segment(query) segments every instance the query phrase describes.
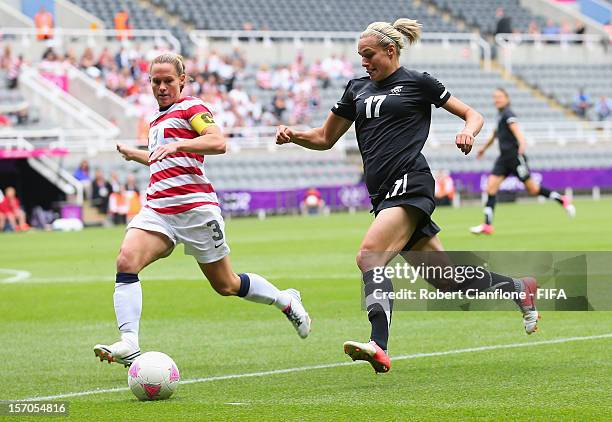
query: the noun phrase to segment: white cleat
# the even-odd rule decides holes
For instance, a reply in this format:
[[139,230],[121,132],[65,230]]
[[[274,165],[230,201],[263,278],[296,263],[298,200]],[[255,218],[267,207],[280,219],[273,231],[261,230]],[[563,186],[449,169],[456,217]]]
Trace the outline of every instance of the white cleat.
[[569,218],[574,218],[576,215],[576,209],[572,202],[571,198],[567,195],[563,195],[562,198],[562,205],[563,207],[566,211]]
[[311,320],[301,301],[300,292],[294,289],[288,289],[283,291],[291,297],[291,303],[282,311],[290,322],[292,323],[298,334],[302,338],[306,338],[309,334],[311,330]]
[[474,226],[470,228],[470,232],[473,234],[478,234],[476,235],[483,234],[489,235],[493,234],[494,230],[493,231],[493,226],[489,224],[484,223],[477,226]]
[[523,320],[526,333],[530,335],[538,330],[538,322],[540,318],[538,311],[529,311],[523,312]]
[[101,362],[107,361],[109,364],[115,362],[123,365],[128,368],[132,363],[141,353],[139,349],[132,346],[127,341],[118,341],[118,342],[108,345],[99,344],[94,347],[95,356],[99,358]]
[[536,308],[535,302],[538,287],[536,279],[532,277],[525,277],[521,279],[523,290],[526,296],[519,305],[523,316],[523,320],[525,331],[529,335],[537,331],[538,331],[538,322],[541,317]]

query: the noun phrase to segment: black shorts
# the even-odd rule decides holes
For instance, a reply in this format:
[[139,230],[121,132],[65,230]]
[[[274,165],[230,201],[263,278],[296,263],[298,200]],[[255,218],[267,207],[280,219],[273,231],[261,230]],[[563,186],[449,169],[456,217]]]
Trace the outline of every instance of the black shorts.
[[506,157],[502,155],[496,159],[492,172],[493,175],[506,177],[510,175],[515,175],[523,182],[527,181],[530,177],[530,170],[528,166],[527,157],[524,155],[518,155]]
[[397,181],[392,187],[389,193],[381,199],[373,198],[372,203],[373,207],[371,212],[376,215],[384,209],[395,207],[403,207],[410,206],[415,208],[421,212],[422,216],[412,236],[402,250],[407,251],[411,250],[417,242],[424,238],[429,238],[435,236],[440,230],[439,226],[430,218],[435,208],[434,192],[435,188],[435,183],[431,173],[425,172],[408,172]]

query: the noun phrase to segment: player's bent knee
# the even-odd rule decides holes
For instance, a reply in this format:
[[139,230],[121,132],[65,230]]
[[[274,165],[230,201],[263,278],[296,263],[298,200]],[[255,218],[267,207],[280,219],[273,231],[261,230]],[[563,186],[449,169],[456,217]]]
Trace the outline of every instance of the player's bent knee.
[[370,270],[377,266],[385,266],[384,258],[381,253],[376,253],[373,248],[363,245],[356,255],[356,263],[361,272],[365,272]]
[[138,263],[135,262],[136,258],[134,254],[122,248],[117,256],[116,265],[117,272],[132,273],[137,273],[141,270],[138,267]]

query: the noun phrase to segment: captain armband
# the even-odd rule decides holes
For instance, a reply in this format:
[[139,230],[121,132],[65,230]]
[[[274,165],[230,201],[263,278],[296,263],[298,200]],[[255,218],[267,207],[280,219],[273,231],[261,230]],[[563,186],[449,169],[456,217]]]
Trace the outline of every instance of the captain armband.
[[193,117],[190,122],[191,127],[200,135],[210,126],[215,124],[212,114],[208,112],[203,112],[205,113],[200,113]]

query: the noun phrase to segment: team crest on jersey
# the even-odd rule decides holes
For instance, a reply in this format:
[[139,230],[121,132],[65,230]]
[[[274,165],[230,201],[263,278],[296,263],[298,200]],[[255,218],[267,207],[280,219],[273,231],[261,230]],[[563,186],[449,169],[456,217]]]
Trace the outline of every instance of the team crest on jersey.
[[393,88],[390,91],[389,95],[397,95],[397,96],[401,95],[401,93],[403,86],[397,86]]

